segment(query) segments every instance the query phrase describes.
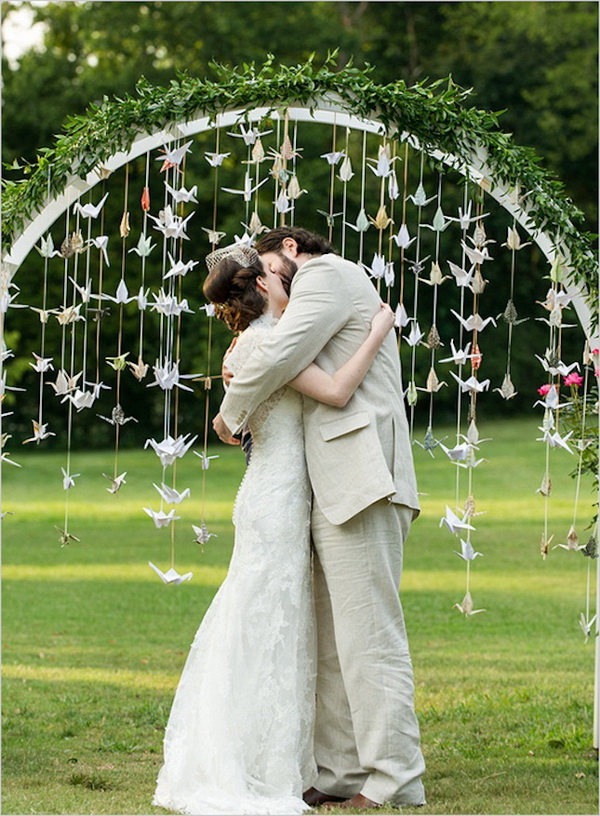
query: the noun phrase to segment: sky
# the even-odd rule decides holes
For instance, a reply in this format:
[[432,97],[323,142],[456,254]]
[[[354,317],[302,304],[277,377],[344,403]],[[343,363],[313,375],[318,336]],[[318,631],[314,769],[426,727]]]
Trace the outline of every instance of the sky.
[[[4,53],[12,68],[21,54],[33,46],[41,43],[43,35],[44,25],[40,24],[33,25],[33,12],[28,8],[22,8],[10,13],[6,20],[2,22]],[[46,2],[36,2],[32,5],[46,5]],[[4,17],[4,3],[2,3],[2,17]]]

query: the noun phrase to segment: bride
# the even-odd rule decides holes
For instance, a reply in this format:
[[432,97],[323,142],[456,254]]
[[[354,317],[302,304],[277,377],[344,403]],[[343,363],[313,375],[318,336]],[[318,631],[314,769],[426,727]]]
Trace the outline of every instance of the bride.
[[[258,407],[249,420],[253,443],[252,455],[234,504],[235,545],[228,573],[196,633],[176,694],[165,733],[163,762],[152,804],[189,814],[299,814],[308,809],[301,794],[315,782],[317,771],[313,756],[313,726],[316,672],[311,581],[310,526],[311,491],[304,458],[302,395],[334,406],[343,407],[357,388],[394,323],[394,314],[384,303],[360,349],[332,377],[313,363]],[[267,337],[289,301],[281,279],[261,265],[257,252],[251,248],[235,246],[211,269],[203,288],[205,296],[215,304],[216,313],[239,337],[227,360],[227,367],[236,376],[252,352]]]

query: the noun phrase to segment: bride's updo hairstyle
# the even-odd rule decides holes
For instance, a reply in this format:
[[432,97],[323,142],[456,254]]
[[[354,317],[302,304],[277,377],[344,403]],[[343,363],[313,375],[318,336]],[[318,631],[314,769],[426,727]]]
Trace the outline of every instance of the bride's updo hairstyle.
[[203,292],[205,296],[215,307],[215,315],[224,321],[232,331],[237,332],[245,330],[252,321],[264,313],[266,298],[256,285],[257,277],[264,277],[264,271],[259,260],[245,266],[232,258],[225,257],[209,273],[203,285]]

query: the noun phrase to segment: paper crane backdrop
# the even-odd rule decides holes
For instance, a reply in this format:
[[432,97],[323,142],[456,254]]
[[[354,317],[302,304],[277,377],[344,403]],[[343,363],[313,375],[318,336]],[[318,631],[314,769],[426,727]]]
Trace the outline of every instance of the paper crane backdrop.
[[[454,606],[467,617],[486,611],[474,606],[470,576],[477,557],[477,469],[486,463],[483,413],[513,406],[517,394],[540,409],[540,495],[545,507],[540,552],[545,559],[553,548],[564,548],[587,569],[587,593],[579,622],[585,641],[597,631],[592,570],[597,563],[598,527],[583,537],[592,515],[577,519],[582,473],[597,474],[600,343],[597,327],[597,263],[587,237],[574,226],[581,215],[531,154],[498,130],[495,115],[465,106],[467,93],[448,80],[408,88],[401,82],[377,87],[366,73],[349,67],[336,74],[310,63],[291,69],[267,64],[232,72],[217,65],[218,82],[183,77],[165,89],[139,83],[136,96],[92,106],[87,115],[69,120],[64,134],[25,171],[25,180],[7,184],[4,199],[4,248],[0,300],[4,336],[2,394],[6,392],[2,463],[18,468],[20,444],[59,444],[64,447],[65,517],[55,539],[64,547],[79,540],[69,523],[69,503],[77,494],[75,438],[114,443],[114,467],[104,486],[112,495],[126,489],[126,474],[119,466],[119,451],[128,435],[156,454],[159,476],[149,480],[147,505],[140,509],[165,535],[165,570],[149,564],[165,583],[178,584],[193,577],[176,572],[175,524],[192,525],[194,541],[203,546],[211,537],[209,517],[190,518],[184,508],[191,489],[203,491],[216,457],[208,455],[209,419],[219,402],[218,374],[227,334],[201,296],[204,255],[221,243],[252,242],[270,226],[300,224],[327,235],[343,255],[362,264],[383,298],[396,308],[399,352],[403,363],[407,405],[415,444],[427,455],[448,457],[449,498],[440,526],[457,555],[466,563],[465,595]],[[574,514],[571,529],[553,531],[550,512],[553,470],[566,467],[576,472]],[[198,485],[178,485],[175,463],[186,454],[198,456]],[[452,439],[437,438],[436,405],[454,413],[457,431]],[[539,348],[519,346],[519,333],[526,318],[537,325]],[[513,361],[527,357],[530,374],[523,383],[515,380]],[[494,348],[497,369],[486,371],[486,356]],[[502,348],[502,370],[498,376],[498,347]]]

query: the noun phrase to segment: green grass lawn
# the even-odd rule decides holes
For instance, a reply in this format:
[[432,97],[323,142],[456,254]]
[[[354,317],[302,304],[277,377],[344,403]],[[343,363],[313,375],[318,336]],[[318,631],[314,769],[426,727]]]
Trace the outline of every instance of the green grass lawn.
[[[178,487],[190,486],[193,498],[182,505],[175,540],[177,570],[194,572],[191,583],[166,587],[146,564],[149,560],[166,570],[170,565],[170,533],[156,529],[141,507],[159,507],[152,482],[161,482],[160,463],[150,451],[122,451],[119,471],[128,471],[127,482],[118,496],[108,494],[102,472],[112,472],[111,453],[73,453],[72,471],[82,473],[70,495],[70,530],[82,541],[61,549],[54,525],[63,526],[65,497],[60,470],[65,456],[27,449],[12,453],[24,468],[4,468],[4,509],[14,512],[4,520],[3,615],[3,814],[166,814],[150,804],[161,755],[163,730],[178,677],[197,627],[226,572],[232,544],[231,506],[244,465],[239,450],[220,447],[206,480],[206,519],[210,530],[218,534],[201,553],[188,523],[199,522],[201,479],[197,458],[189,456],[178,465]],[[465,564],[453,553],[461,544],[438,524],[446,504],[454,507],[455,469],[441,452],[434,458],[415,447],[423,511],[406,546],[402,592],[416,677],[417,703],[427,768],[425,779],[428,803],[419,814],[591,814],[597,812],[597,759],[592,747],[593,638],[586,645],[577,620],[584,608],[588,560],[578,553],[555,549],[544,562],[539,553],[544,501],[536,492],[544,471],[544,455],[534,420],[481,423],[481,435],[495,437],[481,451],[490,460],[474,471],[473,491],[477,502],[475,548],[485,554],[471,566],[471,592],[476,606],[488,611],[466,619],[451,607],[465,596]],[[576,460],[563,451],[552,451],[551,533],[564,542],[573,516],[574,482],[567,475]],[[591,514],[590,484],[583,484],[578,529],[582,540]]]

